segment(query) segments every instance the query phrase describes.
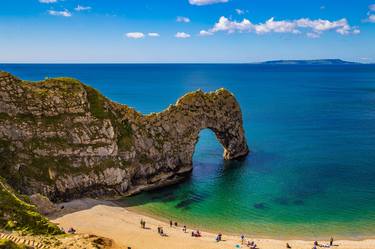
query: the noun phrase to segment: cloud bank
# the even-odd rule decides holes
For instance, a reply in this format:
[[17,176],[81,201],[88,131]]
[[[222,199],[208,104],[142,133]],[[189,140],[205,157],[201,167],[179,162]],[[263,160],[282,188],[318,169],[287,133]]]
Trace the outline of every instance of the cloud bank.
[[330,31],[334,31],[341,35],[360,34],[360,30],[356,27],[349,26],[348,20],[344,18],[336,21],[332,21],[320,19],[312,20],[308,18],[303,18],[295,20],[284,20],[278,21],[272,18],[263,23],[254,24],[249,20],[245,18],[241,21],[233,21],[226,17],[222,16],[214,26],[210,29],[205,31],[201,31],[201,33],[207,33],[226,32],[230,33],[241,32],[253,32],[257,34],[278,33],[285,33],[300,34],[306,32],[307,36],[313,38],[318,38],[323,32]]

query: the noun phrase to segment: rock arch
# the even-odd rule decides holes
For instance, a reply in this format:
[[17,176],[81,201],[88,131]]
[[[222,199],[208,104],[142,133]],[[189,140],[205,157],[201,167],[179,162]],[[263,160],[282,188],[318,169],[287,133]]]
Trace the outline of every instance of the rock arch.
[[74,79],[68,78],[49,79],[35,83],[22,81],[7,73],[0,72],[0,175],[17,189],[26,194],[40,193],[49,197],[53,200],[65,200],[83,196],[129,194],[154,187],[168,184],[181,180],[192,168],[192,158],[200,130],[207,128],[213,131],[224,149],[224,159],[229,160],[246,156],[249,152],[244,133],[242,115],[239,104],[231,93],[224,89],[206,93],[200,90],[186,94],[162,112],[144,115],[127,106],[112,102],[90,87]]
[[[173,149],[164,151],[166,158],[175,158],[175,162],[181,164],[181,166],[191,166],[195,146],[198,141],[199,132],[204,129],[209,129],[213,131],[224,150],[223,157],[227,160],[236,159],[247,155],[249,151],[244,133],[242,115],[240,107],[235,98],[230,92],[224,89],[220,89],[214,92],[206,93],[200,90],[189,93],[179,99],[176,104],[171,106],[165,111],[145,117],[148,123],[152,125],[150,127],[152,135],[156,133],[152,129],[160,129],[157,127],[162,127],[164,133],[163,142],[169,144]],[[158,126],[159,122],[162,125]]]

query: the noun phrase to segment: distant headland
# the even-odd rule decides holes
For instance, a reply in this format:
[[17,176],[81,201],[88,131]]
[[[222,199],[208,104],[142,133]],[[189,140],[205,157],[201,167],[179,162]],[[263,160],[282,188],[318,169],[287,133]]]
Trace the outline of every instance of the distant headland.
[[276,65],[352,65],[361,64],[361,63],[345,61],[340,59],[319,59],[315,60],[275,60],[262,62],[259,64]]

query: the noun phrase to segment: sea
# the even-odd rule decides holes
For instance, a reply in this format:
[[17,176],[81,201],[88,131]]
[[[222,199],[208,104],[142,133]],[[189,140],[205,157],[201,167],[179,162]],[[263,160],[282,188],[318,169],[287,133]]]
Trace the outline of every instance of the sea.
[[34,81],[42,80],[46,77],[74,77],[95,88],[114,101],[133,107],[145,114],[162,111],[187,92],[196,90],[211,91],[224,87],[235,95],[241,107],[247,141],[251,151],[248,157],[241,161],[223,161],[223,150],[212,131],[202,130],[194,153],[192,174],[182,183],[123,199],[122,203],[128,207],[165,220],[172,220],[192,228],[259,237],[318,239],[330,237],[360,239],[374,236],[375,232],[375,65],[272,65],[250,64],[0,64],[0,70],[7,71],[23,79]]

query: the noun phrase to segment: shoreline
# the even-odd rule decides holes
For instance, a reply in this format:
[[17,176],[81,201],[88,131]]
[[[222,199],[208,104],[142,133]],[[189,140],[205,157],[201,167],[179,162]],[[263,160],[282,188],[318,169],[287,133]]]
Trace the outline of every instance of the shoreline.
[[[72,226],[80,233],[91,233],[112,239],[118,244],[124,247],[139,248],[149,249],[151,247],[155,249],[163,248],[200,249],[216,248],[223,249],[237,246],[237,248],[249,248],[241,244],[240,235],[230,234],[227,233],[223,234],[224,241],[217,243],[215,240],[216,234],[206,230],[201,231],[202,238],[191,237],[191,228],[187,227],[188,232],[184,233],[180,224],[179,227],[170,227],[166,219],[138,212],[128,208],[123,207],[114,201],[108,201],[89,199],[81,199],[65,203],[59,204],[59,206],[64,205],[64,209],[54,214],[50,217],[52,221],[67,229]],[[257,243],[259,248],[278,249],[284,248],[288,242],[293,248],[310,249],[313,247],[313,241],[301,239],[282,239],[262,238],[255,236],[248,239]],[[338,239],[334,244],[339,246],[340,249],[371,249],[375,248],[375,238],[367,238],[358,240],[350,239]],[[168,237],[161,237],[156,231],[158,226],[162,226]],[[145,220],[147,229],[140,228],[140,219]],[[322,244],[327,245],[329,241],[325,240]]]
[[[308,237],[299,236],[293,237],[283,236],[277,237],[270,235],[257,234],[252,236],[259,239],[272,239],[284,241],[296,240],[305,241],[315,241],[313,240],[322,241],[329,241],[330,236],[315,236],[314,238]],[[124,207],[116,201],[112,201],[117,205],[124,208],[130,212],[157,220],[162,223],[169,225],[169,220],[166,218],[150,212],[142,210],[136,207]],[[221,232],[229,236],[236,236],[238,237],[242,234],[237,232],[232,232],[224,230],[217,230],[208,228],[198,224],[188,223],[185,224],[189,227],[199,228],[200,231],[204,231],[211,234],[216,234]],[[349,236],[337,236],[333,236],[338,240],[358,241],[369,240],[375,240],[375,236],[361,236],[363,235],[353,237]],[[244,231],[243,235],[248,235],[248,233]],[[179,222],[181,225],[186,223]],[[375,249],[375,244],[374,247]]]

